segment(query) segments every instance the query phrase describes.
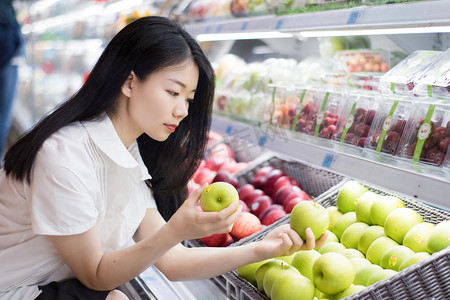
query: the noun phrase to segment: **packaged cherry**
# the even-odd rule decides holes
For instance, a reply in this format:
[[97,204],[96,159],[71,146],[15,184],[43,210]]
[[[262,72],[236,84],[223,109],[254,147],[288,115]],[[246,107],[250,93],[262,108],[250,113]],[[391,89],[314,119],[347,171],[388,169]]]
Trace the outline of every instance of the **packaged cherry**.
[[408,121],[401,139],[397,155],[404,158],[413,160],[413,161],[435,166],[441,166],[448,151],[450,140],[450,102],[447,100],[426,99],[414,103],[414,110]]
[[382,103],[374,119],[366,141],[365,148],[375,151],[377,153],[384,153],[394,155],[397,153],[398,147],[406,124],[413,109],[414,98],[403,96],[383,96]]

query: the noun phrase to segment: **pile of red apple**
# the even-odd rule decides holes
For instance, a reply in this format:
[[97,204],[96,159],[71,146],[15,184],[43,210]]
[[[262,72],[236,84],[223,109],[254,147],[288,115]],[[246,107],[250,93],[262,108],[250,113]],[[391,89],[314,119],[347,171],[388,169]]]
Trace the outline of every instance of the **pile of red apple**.
[[218,171],[212,182],[222,181],[227,182],[235,186],[238,190],[240,202],[243,208],[241,217],[234,224],[231,233],[218,234],[200,239],[203,244],[207,246],[227,246],[234,242],[251,235],[257,232],[276,221],[285,215],[290,213],[295,205],[302,201],[311,200],[306,192],[302,190],[301,185],[296,179],[285,174],[282,170],[269,166],[263,166],[256,171],[255,176],[252,182],[240,186],[236,177],[225,170]]

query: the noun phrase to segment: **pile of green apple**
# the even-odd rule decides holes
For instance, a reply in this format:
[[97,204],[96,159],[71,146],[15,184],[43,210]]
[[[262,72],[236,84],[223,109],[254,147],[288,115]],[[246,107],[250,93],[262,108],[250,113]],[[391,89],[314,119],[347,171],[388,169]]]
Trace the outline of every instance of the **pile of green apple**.
[[402,200],[394,196],[382,195],[371,191],[357,181],[348,181],[340,188],[335,205],[325,208],[321,205],[311,201],[299,203],[292,211],[290,218],[291,227],[304,238],[304,231],[307,227],[311,228],[317,239],[325,232],[329,235],[322,247],[307,251],[299,251],[289,256],[275,258],[237,268],[237,274],[251,283],[262,293],[274,300],[305,299],[341,299],[358,292],[377,282],[395,275],[414,264],[450,246],[450,220],[442,221],[436,225],[423,220],[422,216],[412,208],[408,208]]

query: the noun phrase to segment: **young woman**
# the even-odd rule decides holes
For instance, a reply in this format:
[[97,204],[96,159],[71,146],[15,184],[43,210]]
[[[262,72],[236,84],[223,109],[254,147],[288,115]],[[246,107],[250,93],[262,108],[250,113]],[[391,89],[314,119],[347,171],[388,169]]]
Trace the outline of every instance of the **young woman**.
[[314,247],[316,241],[309,229],[306,243],[288,226],[279,227],[262,240],[239,247],[221,248],[184,248],[181,241],[229,231],[242,210],[234,204],[219,212],[201,212],[195,208],[204,187],[197,190],[181,203],[184,188],[203,156],[209,128],[214,87],[214,75],[210,63],[199,46],[176,22],[160,17],[146,17],[133,22],[116,35],[108,45],[85,83],[75,95],[43,119],[7,152],[0,175],[0,299],[127,299],[124,294],[115,289],[138,275],[153,264],[171,280],[192,280],[213,277],[249,263]]

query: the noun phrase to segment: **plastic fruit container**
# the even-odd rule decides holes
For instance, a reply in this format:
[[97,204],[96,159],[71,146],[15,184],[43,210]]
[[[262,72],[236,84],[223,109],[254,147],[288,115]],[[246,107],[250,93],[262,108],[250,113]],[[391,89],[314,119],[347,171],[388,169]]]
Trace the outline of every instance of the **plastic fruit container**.
[[438,166],[442,165],[449,148],[450,140],[450,102],[446,100],[441,100],[425,99],[414,103],[414,110],[409,119],[404,130],[400,143],[397,155],[402,158],[429,165]]
[[372,124],[377,112],[381,105],[381,99],[379,95],[358,93],[354,92],[349,94],[336,124],[336,131],[332,138],[332,140],[339,142],[341,144],[348,144],[360,149],[364,147]]
[[450,48],[441,55],[441,56],[426,68],[422,74],[415,79],[414,84],[415,85],[413,91],[420,96],[425,96],[437,98],[441,98],[450,99]]
[[291,129],[297,112],[301,106],[300,100],[301,98],[301,93],[298,89],[293,86],[269,85],[269,92],[272,96],[272,105],[270,113],[270,118],[269,122],[271,125],[286,129]]
[[362,89],[368,91],[372,91],[377,93],[380,91],[379,82],[380,77],[380,73],[352,73],[348,75],[347,84],[350,88],[355,89]]
[[377,153],[385,153],[391,155],[396,155],[400,141],[406,124],[413,109],[414,98],[388,96],[382,99],[382,103],[374,119],[366,141],[365,148],[375,151]]
[[383,93],[389,93],[412,94],[412,90],[414,89],[414,81],[416,77],[423,73],[425,69],[442,55],[441,51],[418,50],[412,53],[381,77],[380,82],[381,89]]
[[297,111],[294,121],[293,126],[294,130],[298,132],[311,134],[313,121],[310,118],[310,111],[317,111],[316,95],[318,94],[318,90],[313,88],[303,88],[301,92],[300,97],[301,109]]
[[390,55],[388,51],[366,50],[347,50],[336,52],[336,57],[340,62],[341,68],[345,71],[349,73],[356,72],[388,72],[390,65]]
[[322,96],[317,100],[323,99],[317,103],[320,104],[320,108],[314,115],[310,116],[313,121],[312,127],[314,131],[313,134],[314,136],[329,139],[335,134],[336,130],[336,125],[344,105],[345,98],[343,92],[331,91],[321,91],[318,95]]

